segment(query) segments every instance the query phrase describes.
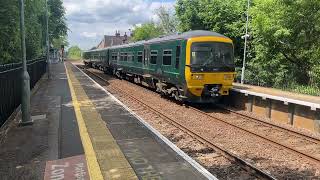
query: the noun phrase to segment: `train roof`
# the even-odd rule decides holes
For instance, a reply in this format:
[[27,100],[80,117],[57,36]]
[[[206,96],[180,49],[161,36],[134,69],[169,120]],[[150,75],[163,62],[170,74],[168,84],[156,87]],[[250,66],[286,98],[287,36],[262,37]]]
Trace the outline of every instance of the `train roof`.
[[194,37],[209,36],[222,37],[227,38],[227,37],[221,34],[214,32],[202,30],[195,30],[193,31],[189,31],[187,32],[174,34],[166,36],[162,36],[148,40],[145,40],[131,43],[119,45],[108,47],[102,49],[98,49],[85,51],[86,52],[96,52],[108,49],[122,48],[136,46],[147,44],[150,44],[160,42],[170,41],[175,40],[188,39]]

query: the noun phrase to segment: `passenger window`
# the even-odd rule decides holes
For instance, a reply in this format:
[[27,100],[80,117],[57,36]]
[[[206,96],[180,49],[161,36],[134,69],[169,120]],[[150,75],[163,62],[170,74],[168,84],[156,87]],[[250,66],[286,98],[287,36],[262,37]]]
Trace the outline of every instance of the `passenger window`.
[[142,55],[142,51],[138,51],[137,58],[138,62],[142,62],[143,56]]
[[117,54],[118,53],[114,52],[112,54],[112,60],[115,61],[117,60]]
[[163,53],[163,65],[171,65],[172,51],[173,50],[164,50]]
[[176,61],[175,68],[178,69],[179,68],[179,64],[181,51],[181,46],[177,46],[176,49]]
[[122,51],[120,54],[120,61],[123,61],[124,60],[124,56],[122,55],[124,55]]
[[128,60],[128,53],[123,53],[123,60],[126,61]]
[[158,51],[156,50],[152,50],[151,53],[150,64],[156,64],[157,63]]
[[128,61],[133,61],[133,53],[132,52],[128,52],[127,55],[128,57]]

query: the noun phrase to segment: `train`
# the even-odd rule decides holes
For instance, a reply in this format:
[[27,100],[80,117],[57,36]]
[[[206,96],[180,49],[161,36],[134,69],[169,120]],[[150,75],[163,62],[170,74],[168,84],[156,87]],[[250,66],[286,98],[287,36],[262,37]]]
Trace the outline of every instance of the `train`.
[[195,103],[215,103],[222,97],[228,95],[235,77],[234,50],[234,46],[231,39],[221,34],[215,32],[200,30],[184,32],[152,39],[98,49],[83,52],[82,56],[84,64],[87,66],[99,69],[104,72],[112,74],[118,78],[127,80],[150,88],[158,92],[162,95],[171,97],[179,101]]

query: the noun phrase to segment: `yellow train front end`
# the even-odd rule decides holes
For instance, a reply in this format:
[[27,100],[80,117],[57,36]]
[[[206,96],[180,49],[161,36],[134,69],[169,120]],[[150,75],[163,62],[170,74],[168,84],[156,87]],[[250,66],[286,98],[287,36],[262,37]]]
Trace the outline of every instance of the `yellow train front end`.
[[234,55],[234,51],[233,44],[231,39],[224,37],[205,36],[201,37],[196,37],[188,39],[187,43],[186,52],[186,59],[185,78],[186,82],[187,94],[188,99],[192,102],[205,103],[209,103],[216,102],[220,97],[228,95],[235,77]]

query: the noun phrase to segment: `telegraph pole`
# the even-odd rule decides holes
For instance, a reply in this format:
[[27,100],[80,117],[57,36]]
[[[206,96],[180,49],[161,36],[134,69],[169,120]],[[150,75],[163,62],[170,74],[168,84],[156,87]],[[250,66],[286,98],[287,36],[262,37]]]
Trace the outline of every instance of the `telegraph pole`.
[[46,47],[47,51],[47,69],[48,79],[50,79],[50,70],[49,66],[50,60],[49,53],[50,49],[49,38],[49,25],[47,24],[49,24],[48,20],[49,22],[49,18],[48,9],[47,0],[45,0],[46,2],[46,43],[47,49]]
[[21,127],[22,126],[34,124],[33,123],[32,119],[31,121],[30,112],[30,77],[27,71],[26,53],[25,38],[25,33],[24,14],[24,0],[20,0],[19,2],[20,8],[20,26],[21,40],[22,60],[22,71],[23,69],[22,76],[22,99],[21,104],[22,118],[20,122]]
[[245,83],[244,82],[244,75],[245,69],[246,59],[247,43],[247,39],[249,38],[248,31],[249,16],[250,0],[248,0],[247,9],[246,25],[246,32],[244,36],[241,37],[245,39],[244,50],[243,64],[241,76],[241,84]]

